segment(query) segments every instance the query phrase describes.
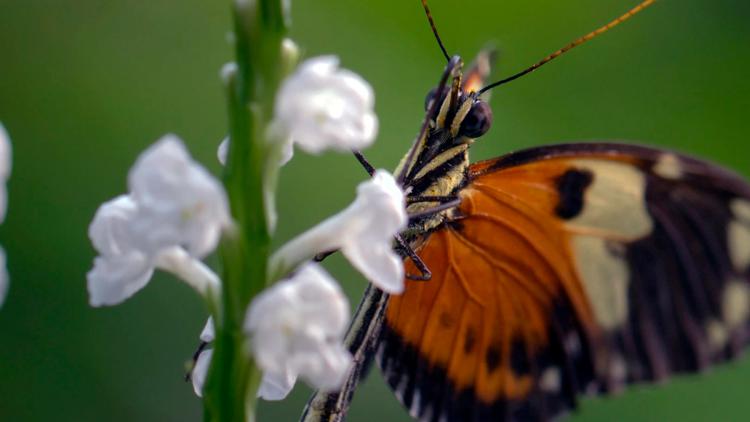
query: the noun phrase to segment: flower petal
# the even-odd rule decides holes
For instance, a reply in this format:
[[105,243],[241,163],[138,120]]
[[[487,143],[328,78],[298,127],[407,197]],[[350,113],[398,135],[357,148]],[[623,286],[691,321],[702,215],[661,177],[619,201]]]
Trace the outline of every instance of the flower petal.
[[213,351],[212,349],[207,349],[200,353],[196,361],[190,376],[195,394],[199,397],[203,397],[203,390],[210,365]]
[[369,246],[354,242],[346,245],[340,250],[355,268],[363,274],[366,278],[385,292],[393,294],[399,294],[403,292],[404,288],[404,268],[402,259],[393,251],[390,244],[369,245]]
[[167,135],[149,148],[140,156],[127,177],[132,196],[139,208],[139,217],[133,221],[133,231],[138,239],[144,242],[143,249],[154,252],[160,249],[171,246],[183,246],[193,255],[199,258],[203,257],[216,248],[222,229],[230,225],[229,209],[226,194],[221,183],[190,157],[181,140],[173,135]]
[[284,372],[286,373],[276,374],[268,372],[264,372],[262,380],[257,395],[263,399],[269,401],[274,401],[283,400],[287,396],[294,386],[296,382],[297,376],[288,371]]
[[225,137],[221,142],[218,147],[217,152],[217,156],[218,160],[222,165],[226,165],[227,155],[228,155],[229,143],[229,137]]
[[11,171],[12,161],[11,157],[12,153],[12,149],[10,139],[7,132],[2,124],[0,122],[0,222],[4,221],[7,209],[7,192],[6,183]]
[[129,253],[137,249],[133,242],[132,236],[130,232],[130,224],[137,214],[137,205],[129,195],[121,195],[113,199],[102,204],[98,209],[89,227],[88,235],[94,247],[99,254],[107,256],[121,255]]
[[90,304],[94,307],[118,304],[130,297],[145,286],[153,275],[153,267],[147,257],[139,253],[135,252],[130,254],[106,257],[102,256],[95,258],[93,269],[87,273],[87,283]]
[[215,330],[214,326],[213,317],[209,317],[200,335],[200,340],[204,342],[208,343],[213,341],[215,337]]

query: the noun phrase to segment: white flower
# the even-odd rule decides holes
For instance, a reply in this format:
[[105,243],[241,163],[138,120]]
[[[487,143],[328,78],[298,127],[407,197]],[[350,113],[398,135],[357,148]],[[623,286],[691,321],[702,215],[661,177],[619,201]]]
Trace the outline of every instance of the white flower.
[[[264,375],[261,382],[257,395],[267,400],[280,400],[284,398],[292,388],[296,380],[296,376],[290,379],[281,380],[272,376]],[[200,352],[191,373],[191,378],[194,391],[197,396],[202,397],[202,394],[213,351],[212,349],[206,349]],[[213,318],[210,316],[200,335],[200,341],[207,343],[211,343],[215,338],[215,331],[213,323]],[[280,385],[280,381],[286,382]]]
[[271,127],[277,138],[282,140],[289,138],[307,152],[316,154],[328,149],[347,151],[362,149],[370,145],[376,136],[378,123],[373,109],[374,103],[374,93],[369,84],[358,75],[348,70],[339,68],[338,58],[334,56],[322,56],[304,61],[294,73],[283,82],[276,98],[274,120]]
[[357,198],[350,206],[284,245],[274,256],[273,261],[275,265],[292,266],[305,261],[318,253],[340,249],[350,262],[372,282],[385,291],[391,293],[402,293],[404,272],[402,259],[393,251],[393,237],[406,227],[408,217],[405,208],[404,194],[390,173],[384,170],[378,170],[371,179],[360,184],[357,190]]
[[144,248],[153,251],[175,245],[183,246],[191,255],[202,258],[216,248],[222,230],[230,225],[230,219],[227,197],[221,183],[191,158],[180,139],[173,135],[167,135],[142,153],[128,175],[128,184],[134,201],[138,204],[139,214],[133,222],[132,230],[139,239],[144,242]]
[[[292,278],[281,282],[258,295],[251,304],[246,317],[245,329],[252,337],[251,347],[263,376],[257,395],[266,400],[282,400],[288,395],[300,375],[317,388],[332,389],[340,387],[350,366],[351,357],[341,343],[348,321],[349,309],[348,302],[339,287],[318,264],[308,264],[300,269]],[[199,354],[190,375],[195,393],[201,398],[213,351],[207,348]],[[200,335],[201,342],[211,343],[215,337],[213,319],[209,317]]]
[[211,252],[217,245],[221,230],[229,225],[229,215],[226,197],[221,184],[190,158],[180,140],[173,136],[166,136],[141,155],[129,175],[129,182],[132,192],[128,195],[122,195],[101,205],[89,228],[89,236],[98,254],[94,261],[94,268],[86,275],[90,304],[94,306],[112,305],[122,302],[144,287],[150,280],[156,268],[171,272],[205,296],[211,291],[218,291],[219,279],[199,258]]
[[99,255],[94,259],[94,268],[86,274],[90,305],[94,306],[115,305],[127,299],[145,286],[151,278],[156,267],[174,273],[204,296],[210,290],[218,290],[219,278],[201,262],[191,256],[179,246],[166,247],[152,254],[140,248],[139,241],[131,230],[135,219],[140,215],[137,205],[129,195],[122,195],[101,205],[96,214],[89,228],[89,236]]
[[[310,153],[317,154],[327,149],[332,149],[346,152],[365,148],[372,144],[377,133],[378,123],[374,110],[374,94],[370,85],[358,75],[348,70],[339,68],[338,58],[334,56],[322,56],[304,61],[294,73],[284,80],[276,96],[274,119],[269,126],[266,135],[270,142],[274,142],[278,150],[273,154],[282,166],[293,157],[293,143]],[[223,140],[219,146],[217,153],[220,162],[226,166],[229,138]],[[287,54],[294,56],[294,43],[285,39],[284,49]],[[233,75],[235,70],[233,63],[223,74]]]
[[251,337],[251,347],[257,364],[264,372],[263,385],[258,394],[269,400],[277,400],[286,396],[299,375],[315,387],[328,390],[339,388],[344,380],[351,363],[351,356],[341,343],[348,323],[349,307],[345,296],[337,284],[319,265],[310,263],[302,267],[290,279],[282,281],[256,296],[249,308],[245,323],[245,329]]
[[154,266],[152,259],[136,247],[131,236],[130,225],[137,212],[137,206],[128,195],[122,195],[101,205],[97,211],[89,229],[88,233],[94,247],[100,255],[94,259],[94,267],[87,275],[87,282],[90,304],[94,306],[111,305],[119,303],[128,298],[147,284],[153,274]]
[[7,207],[7,194],[6,181],[8,180],[10,173],[12,164],[11,155],[11,146],[10,139],[2,124],[0,124],[0,222],[4,221]]
[[89,228],[88,234],[94,247],[101,256],[121,256],[136,253],[141,253],[133,242],[130,227],[131,221],[136,217],[138,210],[137,205],[129,195],[121,195],[104,203],[99,207]]
[[[284,398],[293,387],[296,381],[297,376],[288,371],[283,378],[269,374],[264,374],[257,395],[267,400],[280,400]],[[205,349],[199,354],[191,373],[191,378],[194,391],[197,396],[202,397],[202,394],[213,351],[212,349]],[[200,340],[206,343],[211,343],[215,337],[215,331],[213,323],[213,318],[210,316],[200,335]]]
[[[262,292],[251,302],[245,321],[245,331],[251,336],[251,346],[256,362],[264,374],[257,395],[266,400],[280,400],[286,397],[300,375],[316,388],[327,389],[337,389],[344,380],[351,363],[351,356],[341,343],[348,323],[349,306],[345,296],[337,284],[319,265],[310,263],[300,268],[294,276],[277,284]],[[191,374],[195,394],[201,397],[212,355],[212,349],[206,349],[199,354]],[[200,335],[201,342],[211,343],[215,337],[213,319],[209,317]]]
[[284,400],[296,383],[297,375],[288,370],[283,373],[279,374],[264,373],[262,379],[257,395],[267,401],[275,401]]

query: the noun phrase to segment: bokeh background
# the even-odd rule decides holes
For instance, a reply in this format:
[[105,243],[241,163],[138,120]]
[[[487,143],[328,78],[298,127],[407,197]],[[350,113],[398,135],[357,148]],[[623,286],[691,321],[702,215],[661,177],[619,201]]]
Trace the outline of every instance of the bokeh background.
[[[232,55],[228,44],[229,0],[0,0],[0,118],[13,138],[14,152],[8,219],[0,229],[0,243],[6,248],[12,284],[6,303],[0,311],[0,421],[199,421],[202,414],[200,402],[182,379],[185,364],[194,349],[206,315],[199,300],[184,284],[162,275],[131,300],[114,308],[93,309],[88,306],[84,278],[94,256],[85,232],[98,204],[124,191],[126,173],[139,152],[167,131],[183,136],[195,156],[218,174],[215,150],[226,129],[224,98],[217,71]],[[750,177],[750,140],[747,135],[750,106],[750,3],[743,0],[664,0],[633,20],[534,73],[493,93],[494,128],[475,145],[473,159],[488,158],[519,148],[569,140],[624,139],[673,148],[710,159]],[[293,35],[307,56],[337,53],[345,66],[362,74],[375,88],[381,127],[378,143],[366,152],[375,165],[392,169],[418,129],[424,98],[444,64],[417,0],[380,0],[376,2],[318,0],[293,2]],[[492,42],[501,52],[496,77],[514,72],[635,5],[636,0],[504,0],[430,1],[447,49],[470,59],[482,46]],[[746,420],[750,414],[750,360],[745,359],[697,376],[681,378],[661,386],[635,388],[615,398],[586,400],[572,420],[670,421]],[[279,193],[280,225],[278,236],[280,242],[348,204],[364,174],[352,157],[333,153],[314,158],[300,153],[283,171]],[[349,421],[409,420],[375,370],[358,392]],[[295,421],[310,391],[300,384],[287,401],[262,405],[260,421]],[[346,288],[355,305],[365,283],[341,258],[325,263]]]

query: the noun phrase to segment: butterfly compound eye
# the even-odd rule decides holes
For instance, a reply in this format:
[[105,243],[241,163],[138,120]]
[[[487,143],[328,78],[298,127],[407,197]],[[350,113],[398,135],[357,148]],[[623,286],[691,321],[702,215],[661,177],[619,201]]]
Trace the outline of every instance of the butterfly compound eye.
[[459,134],[471,138],[477,138],[485,134],[490,128],[492,121],[492,111],[489,105],[485,101],[478,100],[473,105],[461,123]]

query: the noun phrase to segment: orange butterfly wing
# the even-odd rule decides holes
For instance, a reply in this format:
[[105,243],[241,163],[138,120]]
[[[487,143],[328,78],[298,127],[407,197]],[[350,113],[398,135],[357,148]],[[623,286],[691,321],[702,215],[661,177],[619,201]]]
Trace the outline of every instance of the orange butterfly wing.
[[[750,306],[750,187],[738,177],[711,165],[679,155],[641,147],[609,144],[573,144],[528,150],[472,166],[458,212],[427,238],[417,252],[433,273],[430,282],[408,281],[404,295],[390,297],[377,358],[388,382],[412,415],[421,420],[547,420],[575,406],[577,393],[614,391],[629,382],[663,379],[673,372],[694,371],[736,355],[747,341]],[[410,262],[406,272],[419,273]]]

